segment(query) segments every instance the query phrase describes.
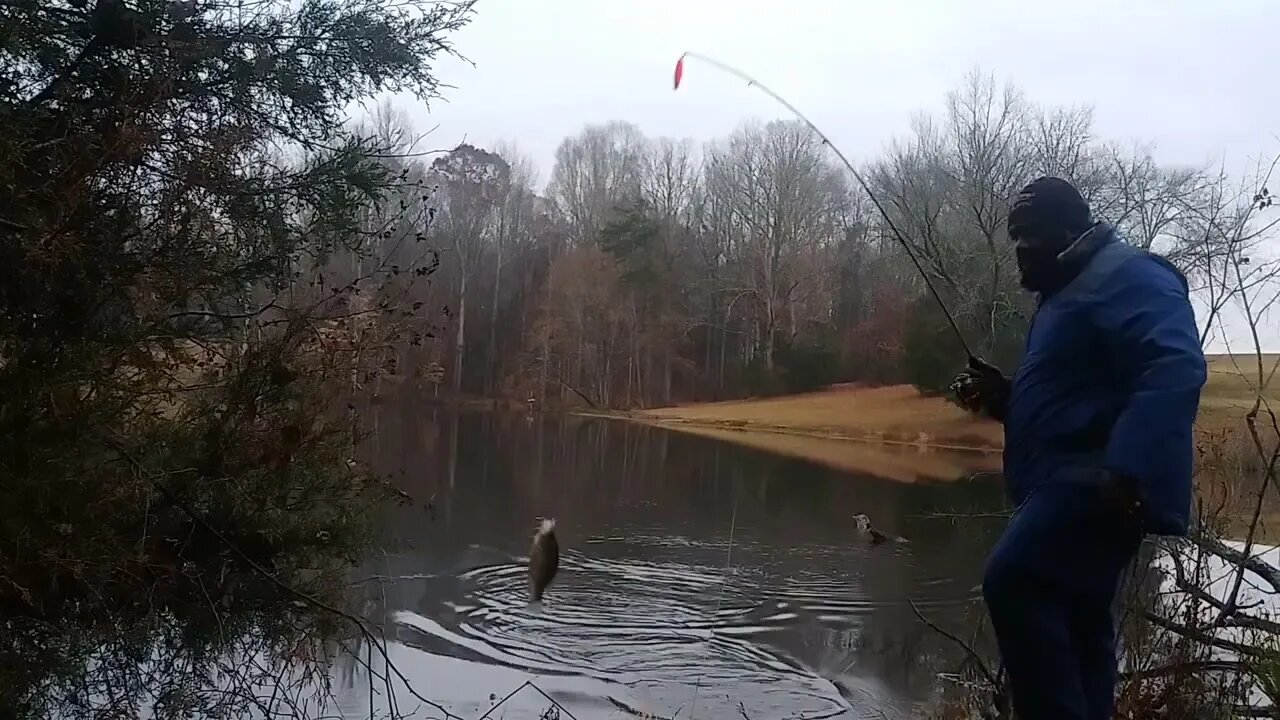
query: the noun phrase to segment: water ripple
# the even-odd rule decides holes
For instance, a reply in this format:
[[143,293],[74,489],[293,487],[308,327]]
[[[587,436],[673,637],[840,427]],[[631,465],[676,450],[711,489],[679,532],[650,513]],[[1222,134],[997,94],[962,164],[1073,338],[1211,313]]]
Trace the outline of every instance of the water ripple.
[[[582,720],[643,716],[663,720],[747,717],[771,720],[910,717],[931,694],[937,670],[955,667],[943,642],[932,642],[905,602],[908,598],[941,624],[959,628],[975,598],[973,573],[985,548],[969,529],[906,523],[934,506],[962,506],[964,486],[954,491],[880,484],[871,479],[811,473],[801,466],[746,463],[717,447],[678,450],[658,444],[642,463],[634,439],[590,435],[600,447],[579,453],[588,435],[570,432],[520,440],[488,437],[443,467],[449,482],[434,485],[442,519],[426,526],[417,514],[388,531],[424,550],[389,555],[357,585],[373,595],[391,641],[387,652],[417,690],[465,719],[477,719],[508,693],[531,681]],[[549,514],[563,519],[561,570],[541,607],[528,605],[526,572],[529,518]],[[851,536],[846,508],[864,508],[889,529],[911,536],[911,544],[872,546]],[[348,679],[337,695],[358,719],[384,694],[378,683]],[[528,687],[491,717],[536,720],[549,701]],[[533,454],[504,459],[505,448]]]
[[[562,557],[562,571],[541,609],[527,604],[524,558],[475,566],[458,573],[456,582],[429,589],[425,606],[392,614],[399,641],[432,657],[446,657],[492,668],[506,668],[543,679],[576,677],[610,689],[604,694],[615,709],[643,707],[650,714],[686,712],[695,699],[705,717],[735,713],[742,687],[754,687],[753,710],[771,718],[774,711],[807,717],[859,717],[850,699],[868,695],[855,680],[825,678],[765,638],[801,622],[828,617],[851,617],[874,610],[879,604],[857,590],[855,578],[796,575],[761,583],[758,573],[726,573],[724,568],[687,562],[593,556],[571,550]],[[708,545],[669,539],[668,545],[708,550]],[[631,536],[629,543],[659,540]],[[424,575],[415,581],[431,583]]]

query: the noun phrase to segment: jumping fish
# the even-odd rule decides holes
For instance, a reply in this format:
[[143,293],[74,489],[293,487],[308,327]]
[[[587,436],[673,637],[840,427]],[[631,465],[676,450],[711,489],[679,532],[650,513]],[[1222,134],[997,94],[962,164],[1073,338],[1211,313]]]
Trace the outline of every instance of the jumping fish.
[[555,527],[555,519],[543,519],[533,539],[529,555],[528,574],[530,600],[534,603],[540,603],[546,589],[553,581],[559,567],[559,545],[554,531]]

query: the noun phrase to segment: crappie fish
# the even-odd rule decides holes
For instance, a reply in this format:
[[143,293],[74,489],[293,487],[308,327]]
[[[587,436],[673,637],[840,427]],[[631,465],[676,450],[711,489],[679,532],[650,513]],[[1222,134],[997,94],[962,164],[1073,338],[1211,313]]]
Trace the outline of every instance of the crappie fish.
[[559,567],[559,545],[554,531],[556,523],[554,519],[543,519],[533,539],[529,555],[528,576],[530,600],[534,603],[541,602],[544,592],[554,579]]

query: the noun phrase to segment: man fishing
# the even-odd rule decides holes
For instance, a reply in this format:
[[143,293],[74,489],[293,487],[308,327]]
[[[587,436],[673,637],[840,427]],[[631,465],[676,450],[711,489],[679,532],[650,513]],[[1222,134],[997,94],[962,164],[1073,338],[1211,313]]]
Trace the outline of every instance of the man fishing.
[[1076,188],[1061,179],[1045,177],[1032,182],[1019,195],[1008,216],[1008,235],[1015,245],[1022,286],[1039,297],[1022,362],[1012,379],[979,359],[957,377],[953,388],[961,405],[999,420],[1005,427],[1004,471],[1008,492],[1018,508],[988,560],[982,587],[1009,679],[1014,709],[1025,720],[1110,720],[1117,676],[1116,631],[1112,608],[1122,576],[1146,534],[1186,535],[1192,502],[1193,424],[1207,370],[1185,278],[1164,259],[1124,243],[1110,225],[1092,220],[1090,208]]

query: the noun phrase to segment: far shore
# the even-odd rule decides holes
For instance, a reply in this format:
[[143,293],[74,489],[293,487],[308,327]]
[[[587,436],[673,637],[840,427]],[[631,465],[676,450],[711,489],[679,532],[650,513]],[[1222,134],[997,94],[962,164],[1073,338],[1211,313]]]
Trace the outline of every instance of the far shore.
[[[631,411],[579,411],[579,415],[617,418],[725,441],[855,471],[863,471],[906,481],[915,479],[954,480],[975,472],[999,471],[1004,432],[998,423],[966,412],[945,398],[926,396],[909,386],[871,387],[848,383],[809,393],[777,397],[690,404]],[[1245,374],[1256,359],[1214,356],[1209,359],[1210,377],[1203,393],[1198,428],[1203,432],[1239,437],[1244,432],[1244,415],[1252,404],[1253,392]]]
[[847,471],[860,472],[907,482],[920,480],[951,481],[999,469],[1003,430],[996,423],[979,419],[942,399],[924,397],[913,388],[902,386],[876,388],[837,386],[818,392],[771,398],[692,404],[645,410],[617,412],[579,411],[578,415],[617,418],[694,435],[721,440],[772,453],[799,458]]

